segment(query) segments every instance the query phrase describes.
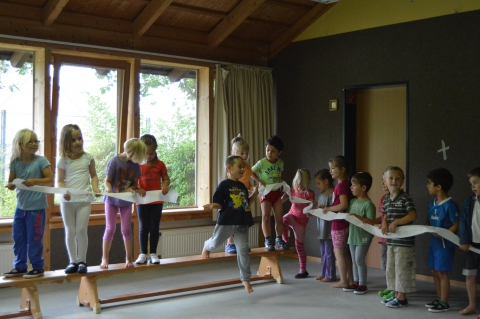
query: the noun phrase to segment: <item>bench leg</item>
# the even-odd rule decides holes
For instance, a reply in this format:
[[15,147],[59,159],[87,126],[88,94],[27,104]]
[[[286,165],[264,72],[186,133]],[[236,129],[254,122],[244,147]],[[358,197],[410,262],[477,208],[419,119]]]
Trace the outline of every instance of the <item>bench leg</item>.
[[37,319],[41,319],[42,317],[41,311],[40,309],[40,305],[37,288],[35,284],[32,284],[32,286],[22,288],[21,302],[20,307],[22,309],[28,310],[30,311],[32,316],[33,316]]
[[101,308],[98,296],[98,291],[96,282],[98,278],[94,277],[83,276],[81,280],[78,296],[78,300],[77,301],[79,306],[87,306],[92,308],[93,312],[97,314],[101,312]]
[[277,256],[269,256],[267,257],[265,256],[261,258],[259,269],[257,273],[259,275],[271,275],[275,280],[276,278],[277,283],[281,284],[284,282]]

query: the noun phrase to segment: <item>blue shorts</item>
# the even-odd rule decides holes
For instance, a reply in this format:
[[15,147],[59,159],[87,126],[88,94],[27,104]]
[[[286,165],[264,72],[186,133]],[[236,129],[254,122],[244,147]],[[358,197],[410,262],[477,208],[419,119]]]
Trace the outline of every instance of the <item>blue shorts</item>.
[[462,272],[463,275],[468,276],[476,276],[477,274],[477,270],[480,264],[480,255],[471,251],[467,251],[465,257],[464,268]]
[[453,267],[453,263],[454,257],[455,247],[450,248],[436,247],[430,247],[429,252],[429,268],[438,271],[451,271]]

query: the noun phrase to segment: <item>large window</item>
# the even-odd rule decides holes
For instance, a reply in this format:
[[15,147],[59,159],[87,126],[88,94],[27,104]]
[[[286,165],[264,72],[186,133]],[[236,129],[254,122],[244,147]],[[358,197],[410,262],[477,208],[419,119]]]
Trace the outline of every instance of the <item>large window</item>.
[[187,207],[196,205],[196,175],[197,115],[197,71],[181,68],[162,66],[143,65],[140,74],[140,134],[150,133],[156,137],[158,144],[157,154],[159,159],[165,162],[171,182],[171,188],[179,193],[178,203],[165,203],[165,207]]
[[[117,99],[118,95],[117,88],[117,70],[78,65],[62,64],[59,71],[59,91],[57,125],[57,141],[59,141],[62,128],[68,124],[77,124],[82,130],[84,141],[84,150],[94,156],[100,189],[103,189],[107,162],[117,154],[117,124]],[[59,195],[55,195],[55,202],[59,203]],[[102,201],[102,198],[96,198],[95,201]],[[57,148],[57,162],[59,157]]]
[[[4,217],[13,216],[16,204],[15,192],[10,191],[4,187],[8,181],[11,152],[11,143],[16,133],[20,130],[26,128],[33,129],[33,53],[25,51],[0,50],[0,184],[0,217]],[[41,137],[43,135],[41,131],[36,133]]]

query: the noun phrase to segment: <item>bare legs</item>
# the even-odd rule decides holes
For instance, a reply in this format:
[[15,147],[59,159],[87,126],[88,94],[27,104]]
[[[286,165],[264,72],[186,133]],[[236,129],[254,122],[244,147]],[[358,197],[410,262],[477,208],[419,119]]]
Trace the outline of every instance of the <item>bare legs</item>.
[[[476,276],[466,276],[466,285],[469,302],[469,305],[464,309],[459,312],[462,315],[466,315],[476,313]],[[479,319],[480,315],[476,318]]]
[[280,199],[279,199],[273,204],[266,200],[261,203],[262,217],[262,230],[265,237],[271,237],[271,233],[270,216],[272,207],[274,211],[275,223],[275,228],[276,236],[282,236],[283,228],[283,208],[282,203]]
[[[103,249],[102,260],[100,266],[100,268],[106,269],[108,268],[109,260],[109,252],[111,248],[112,242],[110,241],[105,241],[104,239],[103,244]],[[125,266],[127,268],[134,267],[134,265],[132,261],[132,240],[125,240],[124,243],[126,255],[126,259]]]
[[350,256],[348,252],[348,246],[346,245],[343,247],[334,247],[334,252],[337,262],[339,270],[340,276],[340,281],[335,283],[330,286],[333,288],[344,288],[349,286],[353,284],[353,277],[352,262]]

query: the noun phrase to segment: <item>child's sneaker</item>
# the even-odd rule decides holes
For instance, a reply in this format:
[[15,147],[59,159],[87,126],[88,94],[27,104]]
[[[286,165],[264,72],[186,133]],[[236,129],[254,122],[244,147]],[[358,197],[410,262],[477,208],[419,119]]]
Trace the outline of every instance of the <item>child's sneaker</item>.
[[385,305],[391,301],[395,299],[395,296],[392,296],[392,297],[385,299],[384,299],[380,302]]
[[353,283],[353,284],[348,286],[348,287],[343,288],[343,291],[348,292],[353,292],[359,287],[358,283]]
[[387,295],[391,293],[393,291],[386,289],[384,290],[382,290],[378,292],[378,294],[380,297],[384,297],[382,296]]
[[448,303],[440,301],[438,301],[438,303],[432,307],[428,309],[428,311],[436,313],[441,312],[449,311],[450,310],[449,305]]
[[147,258],[146,254],[140,254],[136,261],[134,262],[137,264],[143,264],[147,263]]
[[271,240],[266,239],[265,242],[265,247],[267,251],[275,251],[275,245],[273,241]]
[[384,297],[382,297],[384,300],[389,299],[395,296],[395,292],[393,291],[391,291],[391,292],[385,295],[382,296]]
[[11,270],[11,271],[3,273],[3,276],[10,278],[11,277],[15,277],[22,276],[27,273],[27,269],[17,269],[15,268]]
[[235,244],[231,244],[227,243],[225,247],[225,252],[229,253],[236,254],[237,252]]
[[397,298],[394,298],[393,300],[387,303],[386,304],[387,307],[392,308],[396,308],[408,306],[408,301],[406,300],[402,301]]
[[153,253],[151,254],[150,255],[150,260],[151,264],[160,264],[160,260],[157,255],[158,254]]
[[367,286],[365,285],[360,285],[352,292],[355,294],[364,294],[368,292]]
[[426,303],[425,306],[427,308],[432,308],[439,304],[440,300],[438,298],[433,301],[429,303]]
[[289,245],[285,242],[284,242],[282,238],[276,238],[275,243],[275,248],[282,250],[287,250],[289,249]]
[[25,277],[26,279],[39,277],[44,275],[44,271],[43,269],[37,270],[31,269],[33,270],[28,271],[27,273],[23,275],[24,279]]

